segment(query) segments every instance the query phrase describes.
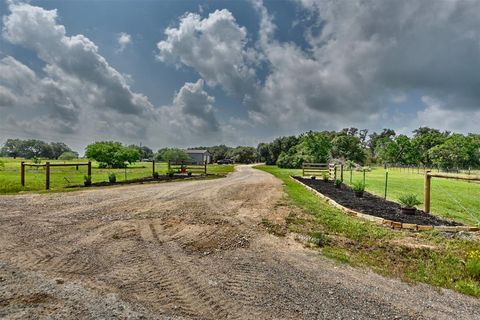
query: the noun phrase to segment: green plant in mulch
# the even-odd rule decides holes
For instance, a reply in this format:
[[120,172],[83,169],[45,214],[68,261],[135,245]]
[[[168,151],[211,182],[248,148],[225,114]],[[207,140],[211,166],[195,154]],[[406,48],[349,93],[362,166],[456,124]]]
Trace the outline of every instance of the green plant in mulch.
[[355,192],[364,192],[365,188],[365,184],[361,181],[354,181],[352,184],[352,190]]
[[399,196],[398,201],[406,208],[416,208],[414,207],[422,203],[419,199],[418,199],[416,194],[410,193],[411,194],[406,194]]
[[336,188],[340,188],[342,184],[342,180],[338,179],[337,178],[334,182]]

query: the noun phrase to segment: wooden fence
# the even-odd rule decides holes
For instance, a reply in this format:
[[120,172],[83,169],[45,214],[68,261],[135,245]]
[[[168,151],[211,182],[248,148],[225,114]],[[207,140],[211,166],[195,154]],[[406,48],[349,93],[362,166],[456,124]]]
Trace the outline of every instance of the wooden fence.
[[50,189],[50,168],[53,167],[57,167],[74,166],[78,169],[79,166],[87,166],[88,168],[87,173],[88,177],[91,177],[91,170],[92,166],[90,161],[87,163],[77,163],[59,164],[61,163],[52,164],[49,162],[44,163],[46,164],[28,164],[22,161],[21,164],[21,185],[25,187],[25,168],[26,166],[33,167],[44,167],[45,169],[45,189],[48,190]]
[[182,173],[186,173],[186,174],[190,173],[195,174],[193,173],[203,174],[207,175],[207,161],[206,161],[202,164],[194,163],[196,162],[182,161],[176,162],[168,160],[168,172]]
[[441,173],[434,173],[430,171],[426,171],[424,178],[424,211],[428,213],[430,212],[431,194],[431,178],[433,177],[450,179],[459,180],[476,181],[480,181],[480,176],[464,175],[456,175]]
[[335,180],[337,176],[337,167],[334,163],[329,164],[325,163],[304,163],[302,166],[302,176],[321,176],[325,175],[325,174],[329,176],[329,178]]

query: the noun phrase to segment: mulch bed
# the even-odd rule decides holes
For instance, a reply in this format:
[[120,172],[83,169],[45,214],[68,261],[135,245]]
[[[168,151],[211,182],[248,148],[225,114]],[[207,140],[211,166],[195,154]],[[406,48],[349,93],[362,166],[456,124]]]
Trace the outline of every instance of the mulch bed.
[[314,189],[338,203],[350,209],[366,214],[375,216],[394,221],[421,225],[446,226],[459,226],[463,224],[442,219],[434,215],[428,214],[421,210],[417,210],[416,214],[412,215],[408,215],[400,213],[400,205],[396,203],[366,192],[364,192],[363,198],[356,197],[350,187],[344,185],[339,189],[335,188],[334,183],[330,181],[328,183],[321,180],[308,179],[300,177],[293,177],[293,178]]

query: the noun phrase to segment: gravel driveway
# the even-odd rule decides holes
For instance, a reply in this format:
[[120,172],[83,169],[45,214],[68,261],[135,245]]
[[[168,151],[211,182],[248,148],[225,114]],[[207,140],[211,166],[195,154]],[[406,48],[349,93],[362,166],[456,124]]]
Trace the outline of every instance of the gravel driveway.
[[448,290],[438,290],[425,285],[410,285],[380,276],[369,271],[340,265],[321,256],[318,252],[307,249],[289,237],[279,238],[267,233],[260,223],[263,217],[281,223],[290,211],[285,205],[281,182],[269,174],[244,166],[238,166],[236,171],[224,179],[117,187],[65,193],[0,196],[0,318],[15,319],[89,319],[93,318],[172,319],[436,319],[480,319],[480,301]]

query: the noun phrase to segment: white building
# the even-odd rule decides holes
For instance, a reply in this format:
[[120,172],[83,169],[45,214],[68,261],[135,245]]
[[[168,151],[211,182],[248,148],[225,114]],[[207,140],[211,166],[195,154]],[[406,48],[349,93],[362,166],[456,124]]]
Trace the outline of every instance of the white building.
[[207,150],[198,150],[192,149],[190,150],[185,150],[185,151],[196,164],[204,164],[206,160],[208,164],[209,162],[210,164],[210,155]]

